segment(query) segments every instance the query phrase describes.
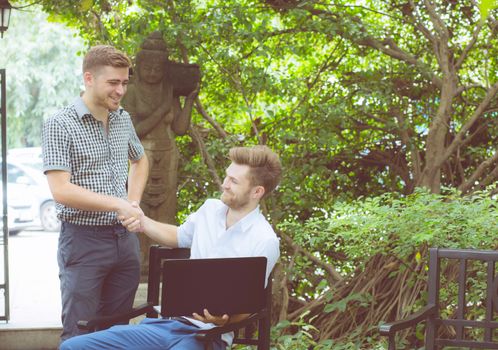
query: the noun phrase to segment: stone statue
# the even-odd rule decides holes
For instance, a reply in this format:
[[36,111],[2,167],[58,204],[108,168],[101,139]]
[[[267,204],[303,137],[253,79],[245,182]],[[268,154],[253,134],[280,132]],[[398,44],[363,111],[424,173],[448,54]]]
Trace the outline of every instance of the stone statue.
[[[123,107],[130,113],[137,133],[145,149],[150,165],[149,178],[140,204],[146,215],[161,222],[174,224],[177,204],[177,171],[179,155],[175,142],[176,135],[184,135],[189,128],[191,116],[192,107],[199,90],[200,71],[198,65],[187,65],[169,61],[167,48],[160,32],[153,32],[144,41],[136,57],[134,73],[126,94],[122,101]],[[142,255],[144,259],[143,266],[147,264],[148,250],[151,241],[144,235],[140,235]],[[182,108],[180,99],[181,95],[186,96]]]

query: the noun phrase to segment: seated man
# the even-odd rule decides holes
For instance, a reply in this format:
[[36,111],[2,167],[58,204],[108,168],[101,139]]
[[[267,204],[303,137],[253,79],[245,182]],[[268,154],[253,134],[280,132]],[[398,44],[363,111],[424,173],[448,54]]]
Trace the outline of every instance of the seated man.
[[[170,247],[189,247],[191,251],[191,258],[219,258],[253,256],[265,256],[267,260],[266,276],[268,277],[279,256],[279,241],[271,226],[260,212],[259,207],[260,200],[274,190],[278,184],[282,171],[278,156],[265,146],[255,146],[251,148],[242,147],[232,148],[229,155],[232,162],[226,171],[226,176],[223,182],[221,200],[209,199],[179,227],[158,222],[146,217],[138,219],[131,218],[122,222],[128,229],[137,231],[137,228],[162,245]],[[206,309],[203,315],[194,314],[189,317],[184,317],[179,320],[159,319],[145,319],[138,325],[128,325],[114,326],[109,329],[68,339],[61,345],[60,350],[81,349],[174,349],[203,350],[203,344],[194,337],[198,329],[207,329],[239,321],[249,316],[245,314],[212,316]],[[213,343],[213,348],[219,350],[224,349],[232,343],[233,333],[229,333]]]

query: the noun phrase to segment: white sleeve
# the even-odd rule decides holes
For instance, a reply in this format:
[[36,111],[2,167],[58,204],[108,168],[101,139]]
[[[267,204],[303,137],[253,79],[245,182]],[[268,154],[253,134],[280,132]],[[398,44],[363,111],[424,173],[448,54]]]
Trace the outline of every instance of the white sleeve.
[[279,238],[275,237],[263,241],[258,244],[255,252],[255,256],[264,256],[267,258],[266,277],[266,282],[270,274],[278,260],[280,254],[279,245]]
[[178,247],[181,248],[190,248],[192,244],[193,238],[195,231],[196,221],[196,217],[197,211],[189,215],[185,222],[178,227],[177,233]]

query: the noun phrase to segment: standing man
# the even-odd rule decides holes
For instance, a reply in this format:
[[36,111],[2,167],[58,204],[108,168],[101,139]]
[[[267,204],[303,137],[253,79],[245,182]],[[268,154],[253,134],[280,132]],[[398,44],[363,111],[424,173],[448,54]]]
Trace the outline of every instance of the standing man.
[[[219,258],[253,256],[265,256],[267,260],[266,276],[268,277],[279,256],[279,241],[271,226],[259,210],[259,203],[261,199],[271,193],[278,183],[281,175],[281,166],[278,156],[265,146],[257,146],[250,148],[242,147],[232,148],[229,155],[232,162],[226,171],[226,176],[223,182],[221,200],[209,199],[179,227],[155,221],[144,216],[141,220],[130,218],[122,222],[130,229],[142,228],[145,233],[160,244],[170,247],[189,247],[191,251],[191,258]],[[75,337],[61,344],[61,350],[147,349],[182,350],[202,350],[204,345],[195,338],[195,334],[201,329],[207,329],[240,321],[249,316],[244,314],[232,315],[211,315],[207,309],[203,314],[187,315],[179,320],[161,319],[145,319],[138,325],[115,326],[107,330]],[[231,345],[233,333],[223,334],[222,338],[213,342],[213,349],[221,350]]]
[[58,251],[59,274],[61,286],[63,331],[61,342],[80,333],[76,325],[78,320],[125,311],[132,307],[140,276],[140,266],[138,238],[119,223],[118,216],[125,218],[140,218],[143,214],[138,205],[148,176],[148,162],[132,124],[129,114],[120,107],[120,102],[127,88],[131,63],[127,56],[111,46],[101,45],[90,49],[83,62],[84,93],[71,104],[45,121],[43,129],[43,155],[44,169],[53,196],[56,202],[61,223]]

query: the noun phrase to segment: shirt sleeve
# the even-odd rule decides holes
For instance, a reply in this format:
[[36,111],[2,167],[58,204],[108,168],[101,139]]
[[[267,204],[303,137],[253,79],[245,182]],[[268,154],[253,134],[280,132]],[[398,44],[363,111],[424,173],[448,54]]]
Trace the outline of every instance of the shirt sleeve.
[[189,215],[185,222],[179,226],[177,232],[178,248],[190,248],[192,245],[194,235],[195,231],[196,221],[197,212],[192,213],[194,214]]
[[[255,256],[264,256],[267,258],[266,277],[265,281],[268,281],[270,274],[278,260],[280,254],[279,245],[279,240],[275,235],[275,237],[261,241],[255,248]],[[267,282],[265,282],[265,287],[266,285]]]
[[44,174],[45,173],[50,170],[63,170],[71,172],[70,152],[71,138],[69,133],[65,127],[54,117],[48,119],[44,122],[42,134],[42,145],[43,167]]

